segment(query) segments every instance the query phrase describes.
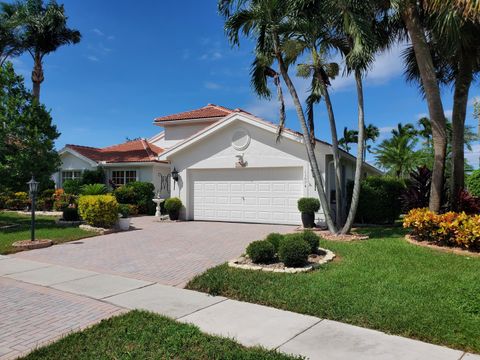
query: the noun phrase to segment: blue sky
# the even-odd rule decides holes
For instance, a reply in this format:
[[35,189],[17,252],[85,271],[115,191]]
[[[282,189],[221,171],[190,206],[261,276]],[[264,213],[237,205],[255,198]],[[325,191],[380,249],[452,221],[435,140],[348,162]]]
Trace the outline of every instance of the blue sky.
[[[242,42],[241,47],[232,49],[224,36],[222,19],[217,15],[216,0],[159,1],[153,0],[124,1],[64,0],[70,26],[79,29],[83,36],[80,45],[66,46],[45,58],[45,80],[42,86],[41,99],[51,111],[55,123],[62,134],[56,144],[58,149],[69,143],[101,147],[122,142],[127,138],[148,137],[162,130],[152,124],[153,118],[200,107],[212,103],[234,108],[242,108],[271,121],[277,121],[277,102],[258,100],[249,85],[249,68],[252,58],[252,44],[248,41]],[[366,122],[376,124],[381,130],[381,138],[385,138],[398,122],[413,122],[427,113],[427,107],[415,86],[406,84],[402,75],[403,69],[401,55],[402,46],[397,46],[389,52],[380,55],[365,81]],[[331,94],[340,136],[344,126],[355,129],[357,120],[356,93],[353,79],[341,77],[334,81]],[[319,138],[329,141],[330,133],[323,102],[316,107],[316,133]],[[14,60],[16,71],[26,77],[29,87],[32,59],[26,55]],[[298,124],[291,101],[287,99],[287,126],[297,130]],[[472,99],[480,94],[477,84],[471,90],[467,124],[476,125],[472,116]],[[447,116],[452,112],[451,89],[443,89],[444,106]],[[480,154],[480,145],[476,144],[473,153],[466,156],[476,168]],[[302,95],[308,90],[308,83],[297,78],[296,83]]]

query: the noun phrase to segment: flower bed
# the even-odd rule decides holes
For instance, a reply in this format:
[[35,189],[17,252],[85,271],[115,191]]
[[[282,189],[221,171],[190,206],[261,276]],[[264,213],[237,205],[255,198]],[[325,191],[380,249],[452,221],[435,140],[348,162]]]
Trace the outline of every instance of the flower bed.
[[415,240],[422,242],[426,242],[441,246],[458,247],[474,251],[480,251],[480,215],[468,215],[463,212],[461,213],[449,212],[442,214],[437,214],[425,209],[413,209],[405,216],[403,224],[404,228],[409,228],[413,231],[411,234]]

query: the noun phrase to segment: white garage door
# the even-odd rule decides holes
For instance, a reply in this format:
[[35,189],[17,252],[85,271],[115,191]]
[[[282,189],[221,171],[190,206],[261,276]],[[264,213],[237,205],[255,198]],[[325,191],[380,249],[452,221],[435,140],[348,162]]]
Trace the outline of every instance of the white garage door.
[[303,173],[302,168],[294,168],[264,168],[191,170],[191,184],[192,184],[190,197],[194,220],[202,220],[240,222],[270,223],[285,224],[300,224],[300,214],[297,209],[297,201],[303,194]]

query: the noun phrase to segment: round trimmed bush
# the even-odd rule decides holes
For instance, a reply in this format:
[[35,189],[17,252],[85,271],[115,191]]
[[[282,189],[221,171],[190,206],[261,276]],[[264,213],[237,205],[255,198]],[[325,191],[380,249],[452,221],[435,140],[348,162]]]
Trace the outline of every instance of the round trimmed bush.
[[95,227],[110,228],[118,221],[118,204],[114,196],[110,195],[86,195],[80,197],[78,201],[78,209],[81,217],[90,225]]
[[275,250],[274,246],[271,242],[264,240],[259,240],[253,242],[249,244],[246,250],[247,254],[254,263],[270,263],[274,260],[275,254]]
[[310,197],[303,197],[298,200],[297,204],[298,210],[302,213],[307,213],[312,214],[316,212],[320,209],[320,204],[319,199]]
[[315,254],[318,252],[319,242],[319,237],[312,231],[311,231],[306,230],[301,233],[302,237],[304,240],[310,247],[310,253]]
[[286,237],[281,243],[279,249],[278,256],[281,261],[288,267],[299,267],[303,266],[307,262],[308,256],[310,252],[310,247],[303,238],[301,234],[296,234]]
[[178,220],[180,211],[183,205],[181,200],[177,197],[172,197],[174,198],[169,198],[164,202],[165,204],[164,206],[171,220]]
[[274,246],[275,252],[278,252],[279,246],[281,241],[283,241],[284,237],[285,236],[279,233],[272,233],[268,235],[265,240],[269,242]]

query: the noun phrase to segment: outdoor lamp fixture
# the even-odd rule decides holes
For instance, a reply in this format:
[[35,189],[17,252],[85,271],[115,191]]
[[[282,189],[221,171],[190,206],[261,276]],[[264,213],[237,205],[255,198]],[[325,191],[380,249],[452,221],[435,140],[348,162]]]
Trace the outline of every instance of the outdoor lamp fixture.
[[178,182],[179,178],[179,174],[175,167],[174,167],[173,171],[171,173],[172,178],[174,181],[174,190],[175,188],[175,183]]
[[31,180],[27,183],[29,187],[29,191],[30,197],[32,201],[31,206],[31,241],[35,241],[35,211],[36,203],[35,203],[39,182],[35,181],[33,174]]

